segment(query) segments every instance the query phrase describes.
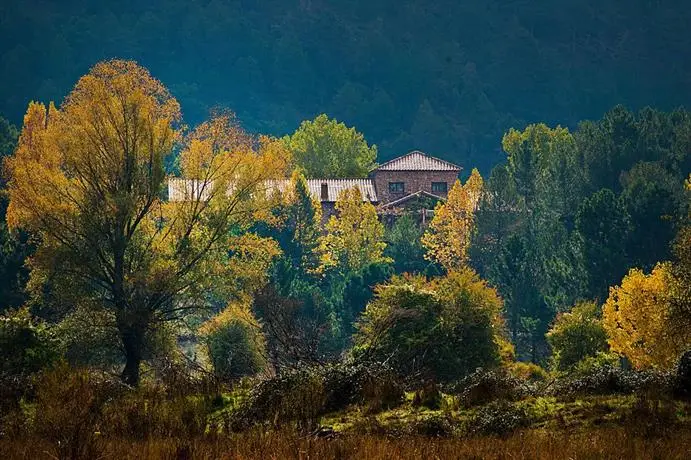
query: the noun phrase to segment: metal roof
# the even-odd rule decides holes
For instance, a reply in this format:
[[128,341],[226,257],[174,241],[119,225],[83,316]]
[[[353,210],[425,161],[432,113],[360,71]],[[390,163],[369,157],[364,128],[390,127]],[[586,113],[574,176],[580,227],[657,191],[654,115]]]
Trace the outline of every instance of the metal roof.
[[378,166],[375,170],[390,171],[450,171],[459,172],[462,168],[447,161],[430,156],[420,151],[414,150],[405,155],[393,159]]
[[[323,202],[335,202],[342,191],[357,187],[360,191],[364,201],[378,202],[375,186],[372,179],[307,179],[307,184],[311,194],[315,200]],[[181,178],[169,178],[168,185],[168,201],[188,201],[198,198],[207,199],[212,188],[210,183],[203,185],[201,181]],[[291,180],[269,180],[259,187],[267,192],[277,191],[284,192]],[[322,184],[326,184],[326,196],[322,197]]]
[[[374,184],[372,179],[306,179],[307,185],[314,199],[323,202],[335,202],[342,191],[357,187],[360,191],[364,201],[374,202],[378,201]],[[272,181],[267,188],[277,189],[282,192],[286,189],[290,182],[289,180]],[[326,184],[326,196],[322,198],[322,185]]]

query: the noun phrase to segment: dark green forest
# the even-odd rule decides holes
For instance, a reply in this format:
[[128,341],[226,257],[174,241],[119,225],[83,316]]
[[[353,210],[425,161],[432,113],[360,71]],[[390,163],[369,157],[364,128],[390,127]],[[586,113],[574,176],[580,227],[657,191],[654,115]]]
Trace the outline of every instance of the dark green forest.
[[115,57],[134,59],[149,68],[179,98],[188,124],[198,124],[216,104],[233,108],[249,131],[278,135],[290,134],[301,122],[323,112],[361,130],[369,142],[378,145],[382,161],[417,148],[467,167],[479,167],[484,176],[503,156],[499,139],[506,130],[537,122],[574,127],[579,120],[597,118],[614,105],[623,104],[635,110],[650,105],[666,110],[691,103],[690,9],[680,8],[677,0],[653,0],[584,2],[579,0],[435,1],[396,2],[304,0],[282,1],[199,1],[177,0],[141,2],[133,0],[113,2],[27,0],[2,2],[0,9],[0,68],[4,79],[0,89],[0,112],[18,126],[29,99],[61,101],[78,77],[99,60]]
[[230,458],[522,458],[687,458],[691,445],[691,110],[691,13],[673,0],[531,1],[265,1],[125,0],[118,2],[25,0],[0,4],[0,345],[0,458]]

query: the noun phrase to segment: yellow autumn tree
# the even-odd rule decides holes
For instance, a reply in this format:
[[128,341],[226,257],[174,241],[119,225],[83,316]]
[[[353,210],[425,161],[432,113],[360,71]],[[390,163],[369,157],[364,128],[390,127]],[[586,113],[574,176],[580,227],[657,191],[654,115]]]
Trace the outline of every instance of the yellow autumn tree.
[[386,244],[384,240],[384,227],[378,219],[375,207],[371,203],[364,201],[360,190],[356,187],[342,191],[335,204],[336,214],[330,218],[326,226],[327,233],[321,239],[319,249],[321,255],[321,271],[337,267],[354,272],[358,272],[374,263],[389,262],[388,258],[383,255]]
[[672,328],[670,310],[672,297],[670,288],[673,282],[670,263],[662,263],[657,265],[649,275],[638,269],[633,269],[625,276],[620,285],[610,288],[610,294],[603,308],[603,324],[607,333],[611,350],[627,357],[636,368],[653,368],[668,369],[674,366],[678,358],[691,344],[691,331]]
[[[109,310],[117,328],[126,362],[121,376],[125,382],[137,385],[145,337],[165,321],[206,306],[205,295],[218,291],[227,295],[238,287],[232,259],[250,247],[235,236],[267,208],[261,184],[284,172],[287,159],[244,133],[230,113],[220,113],[184,138],[179,105],[164,86],[144,68],[131,61],[116,60],[98,63],[80,80],[59,108],[30,103],[17,149],[4,163],[8,184],[9,205],[6,218],[10,228],[22,228],[34,234],[39,245],[30,262],[32,268],[30,286],[35,296],[45,295],[47,285],[55,305]],[[167,184],[164,161],[181,142],[180,167],[184,178],[169,201],[165,200]],[[251,263],[262,258],[244,256],[238,259]]]
[[483,180],[477,169],[473,169],[471,175],[463,186],[458,179],[448,194],[446,202],[437,204],[433,218],[421,241],[427,251],[425,256],[427,260],[438,263],[448,270],[457,269],[467,264],[468,251],[475,226],[475,212],[483,190]]

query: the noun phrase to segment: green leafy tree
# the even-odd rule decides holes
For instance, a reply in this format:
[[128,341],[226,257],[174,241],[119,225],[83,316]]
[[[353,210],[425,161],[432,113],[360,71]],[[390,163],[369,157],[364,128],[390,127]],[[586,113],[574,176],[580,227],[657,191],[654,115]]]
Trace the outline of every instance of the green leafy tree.
[[[25,302],[26,298],[24,291],[28,276],[28,272],[24,265],[24,261],[31,251],[27,235],[21,232],[10,232],[5,221],[5,217],[8,201],[5,189],[6,185],[4,175],[0,174],[0,311],[7,308],[17,308]],[[18,135],[17,128],[0,116],[0,162],[8,155],[12,154],[16,146]]]
[[372,359],[390,362],[401,376],[412,377],[419,376],[441,382],[449,382],[463,377],[479,367],[490,367],[499,364],[499,348],[503,339],[502,302],[495,290],[490,287],[468,268],[451,272],[447,276],[429,281],[418,275],[396,276],[389,283],[378,286],[375,291],[375,298],[367,307],[357,325],[358,331],[355,337],[356,351]]
[[423,229],[410,214],[406,213],[396,219],[393,225],[387,228],[385,234],[385,238],[387,245],[384,255],[393,260],[393,267],[396,273],[423,273],[431,264],[424,259],[425,251],[421,243],[421,238],[423,234]]
[[649,269],[661,260],[669,260],[671,255],[670,244],[677,232],[680,218],[684,216],[686,207],[684,197],[683,179],[664,168],[661,162],[646,162],[637,164],[623,177],[624,189],[621,196],[631,220],[632,226],[627,249],[632,261],[632,265]]
[[19,135],[19,133],[16,127],[0,115],[0,158],[12,154],[16,146]]
[[602,300],[606,298],[609,287],[621,279],[628,269],[629,260],[626,253],[628,240],[631,229],[630,218],[620,199],[609,189],[602,189],[584,200],[579,207],[576,216],[575,227],[580,239],[584,261],[584,267],[588,276],[589,292]]
[[580,302],[567,312],[558,314],[553,324],[547,335],[547,339],[552,349],[552,359],[553,367],[561,372],[572,368],[585,358],[594,357],[599,353],[608,351],[606,332],[602,324],[600,306],[594,302]]
[[261,325],[246,306],[232,305],[201,327],[201,332],[204,345],[215,374],[226,381],[233,381],[245,376],[254,375],[264,370],[267,364],[266,353],[266,344]]
[[353,128],[349,128],[336,120],[329,119],[326,114],[318,115],[313,121],[304,121],[294,134],[283,139],[285,144],[292,153],[296,166],[309,178],[349,178],[366,177],[375,164],[377,153],[376,146],[369,146],[363,136]]

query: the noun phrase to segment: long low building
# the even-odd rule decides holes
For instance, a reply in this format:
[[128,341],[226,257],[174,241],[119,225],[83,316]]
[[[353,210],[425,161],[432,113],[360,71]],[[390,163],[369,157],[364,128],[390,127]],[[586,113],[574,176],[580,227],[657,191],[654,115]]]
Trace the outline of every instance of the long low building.
[[[373,203],[382,215],[396,215],[405,210],[421,210],[424,218],[437,201],[446,199],[449,190],[453,185],[462,169],[461,167],[444,160],[430,156],[420,151],[415,150],[386,162],[373,169],[367,178],[351,179],[308,179],[307,184],[314,199],[320,202],[325,218],[333,214],[336,201],[343,190],[358,187],[364,200]],[[181,178],[171,178],[168,185],[168,193],[170,201],[180,201],[203,192],[195,181]],[[282,191],[289,184],[288,180],[267,183],[267,189],[277,189]]]

